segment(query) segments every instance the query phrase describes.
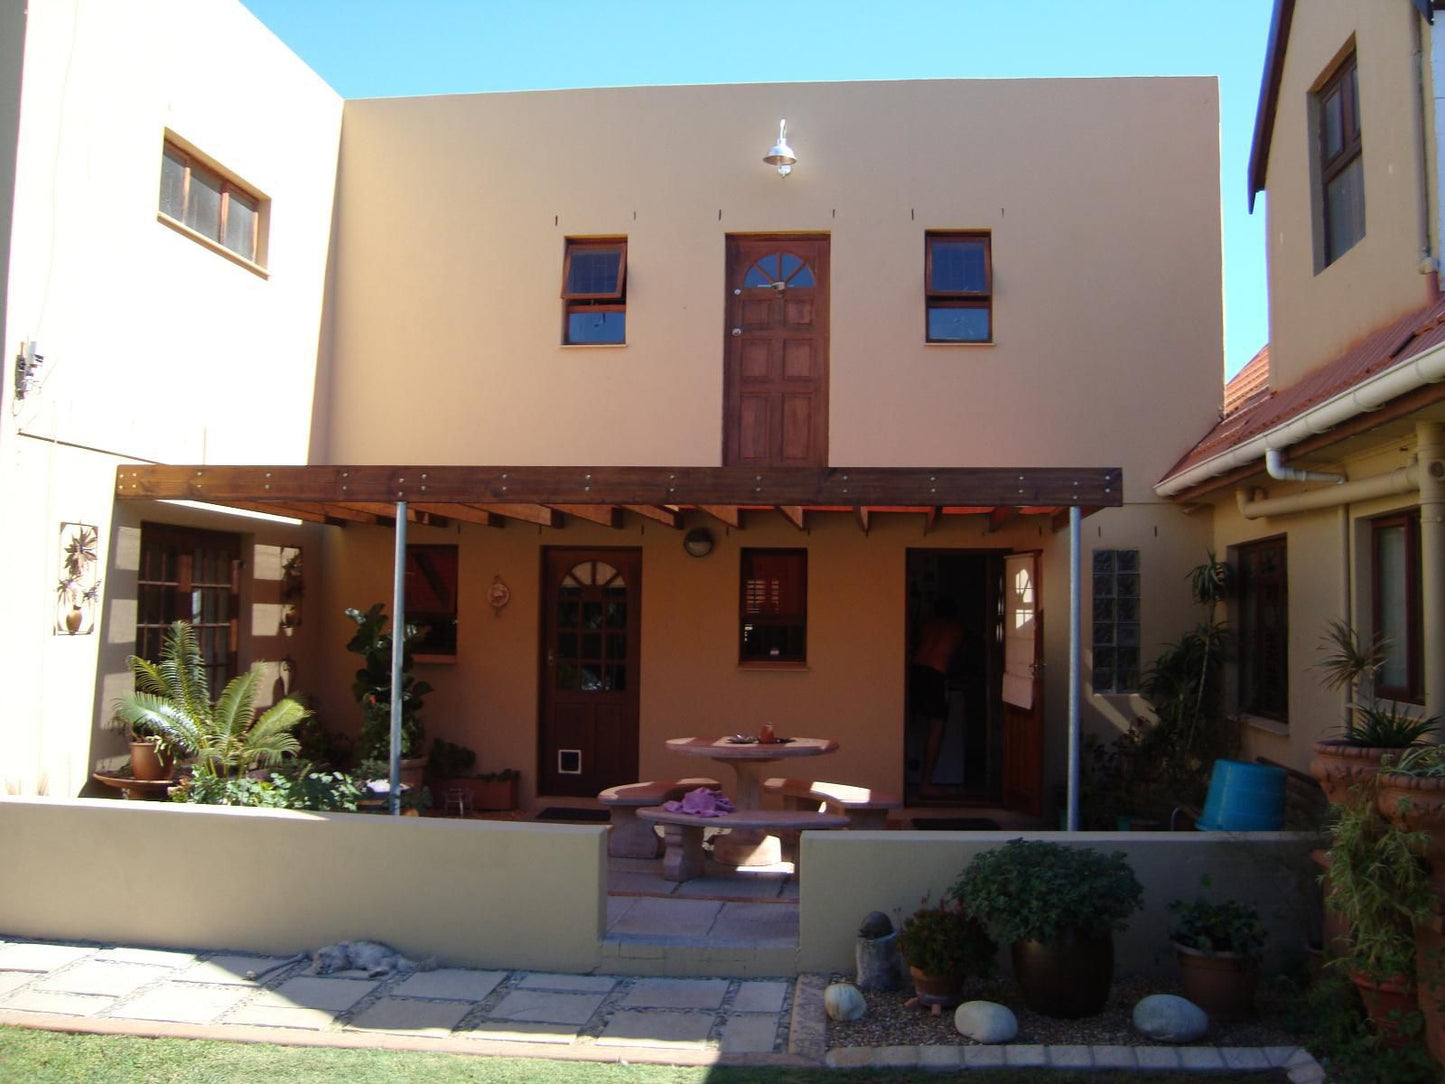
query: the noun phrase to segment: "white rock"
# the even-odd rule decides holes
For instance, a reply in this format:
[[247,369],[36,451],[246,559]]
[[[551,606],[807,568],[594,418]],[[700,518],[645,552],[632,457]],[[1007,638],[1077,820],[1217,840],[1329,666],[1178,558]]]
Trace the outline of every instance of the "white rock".
[[866,1002],[861,992],[854,985],[845,983],[836,983],[828,986],[824,993],[825,1012],[830,1019],[841,1022],[854,1021],[863,1017],[866,1012]]
[[1005,1006],[992,1002],[979,1000],[966,1002],[959,1006],[954,1015],[955,1026],[961,1034],[978,1042],[988,1044],[1012,1042],[1018,1035],[1018,1024],[1015,1014]]
[[1135,1028],[1150,1038],[1165,1042],[1184,1043],[1197,1041],[1207,1033],[1209,1026],[1208,1016],[1202,1009],[1187,999],[1173,995],[1149,995],[1140,1000],[1134,1008],[1132,1020]]

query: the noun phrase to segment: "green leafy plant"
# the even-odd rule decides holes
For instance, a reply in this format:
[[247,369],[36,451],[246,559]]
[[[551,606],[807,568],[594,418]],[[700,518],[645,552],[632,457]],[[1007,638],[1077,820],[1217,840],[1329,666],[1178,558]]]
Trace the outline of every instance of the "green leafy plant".
[[1386,754],[1382,761],[1382,769],[1418,778],[1445,778],[1445,745],[1433,744],[1417,744],[1397,754]]
[[478,773],[476,778],[484,782],[504,782],[516,780],[520,780],[521,776],[520,769],[509,768],[485,773]]
[[[1212,901],[1201,893],[1192,902],[1176,899],[1169,904],[1169,910],[1174,919],[1170,938],[1181,946],[1212,956],[1218,953],[1231,953],[1242,956],[1258,956],[1263,947],[1265,937],[1258,909],[1235,900]],[[1201,879],[1201,888],[1208,889],[1211,881],[1207,875]]]
[[959,903],[945,900],[930,908],[925,900],[923,906],[904,921],[898,936],[898,946],[909,965],[930,976],[961,979],[970,975],[991,978],[995,969],[998,946],[982,922],[966,911]]
[[432,744],[428,762],[428,770],[438,778],[451,778],[464,776],[471,772],[476,762],[476,753],[466,746],[435,738]]
[[363,792],[359,784],[349,776],[340,772],[314,772],[307,766],[294,774],[273,776],[270,780],[244,777],[195,776],[172,791],[172,800],[201,804],[280,808],[327,812],[344,811],[355,812]]
[[254,767],[274,765],[300,748],[291,730],[310,713],[298,699],[286,696],[257,717],[256,698],[266,674],[262,662],[230,681],[213,704],[203,658],[193,629],[187,622],[177,621],[166,631],[160,661],[152,662],[132,655],[127,659],[135,679],[135,691],[121,698],[115,705],[114,719],[157,744],[194,758],[193,773],[197,776],[235,777]]
[[1188,577],[1192,596],[1197,604],[1212,608],[1217,604],[1227,601],[1233,592],[1234,580],[1233,570],[1230,565],[1217,559],[1213,550],[1208,550],[1206,562],[1190,570]]
[[1350,698],[1348,719],[1341,732],[1340,740],[1351,746],[1371,748],[1406,748],[1419,742],[1439,725],[1438,717],[1421,717],[1393,701],[1381,701],[1376,694],[1377,676],[1387,661],[1391,642],[1379,633],[1364,642],[1348,622],[1335,620],[1329,623],[1319,646],[1324,655],[1316,667],[1324,674],[1321,683],[1328,691],[1344,691]]
[[1001,942],[1032,940],[1055,943],[1071,932],[1087,938],[1100,937],[1125,927],[1128,917],[1142,906],[1142,887],[1122,852],[1105,854],[1092,848],[1068,846],[1047,841],[1015,839],[1002,846],[976,855],[954,883],[948,894],[989,925],[991,931]]
[[[346,649],[363,657],[363,666],[356,671],[352,691],[363,712],[363,723],[356,747],[358,754],[364,758],[389,756],[392,688],[391,675],[392,636],[382,603],[375,603],[366,612],[350,607],[344,613],[356,624],[356,631]],[[418,627],[409,623],[404,626],[401,681],[401,752],[403,757],[418,757],[424,749],[424,728],[418,716],[425,695],[433,691],[429,683],[415,679],[411,672],[414,660],[410,645],[422,634]]]

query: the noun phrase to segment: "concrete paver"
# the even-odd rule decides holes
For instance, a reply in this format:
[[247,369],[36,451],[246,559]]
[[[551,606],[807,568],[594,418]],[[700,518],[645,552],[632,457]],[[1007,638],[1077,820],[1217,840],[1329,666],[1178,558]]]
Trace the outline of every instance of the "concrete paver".
[[778,1040],[779,1020],[775,1012],[735,1013],[728,1016],[721,1028],[719,1035],[720,1050],[724,1053],[753,1053],[770,1052],[774,1050]]
[[358,1013],[348,1026],[352,1029],[372,1030],[431,1035],[449,1035],[456,1026],[472,1009],[471,1003],[455,1001],[434,1001],[389,997],[380,1000]]
[[506,971],[479,971],[460,969],[441,969],[434,971],[413,973],[392,991],[400,997],[446,999],[479,1002],[487,998],[508,975]]
[[515,984],[518,988],[533,989],[541,989],[585,993],[608,993],[614,988],[618,977],[609,975],[582,975],[536,972],[521,977]]
[[94,948],[54,944],[14,942],[0,945],[0,970],[14,970],[40,972],[48,972],[89,956],[94,952]]
[[545,1023],[582,1025],[587,1022],[603,1000],[603,994],[558,993],[530,990],[515,990],[505,995],[489,1015],[496,1020],[520,1020]]
[[292,1029],[321,1030],[328,1028],[334,1020],[333,1014],[322,1009],[296,1007],[289,1005],[261,1003],[255,1003],[243,1006],[225,1018],[221,1023],[232,1025],[246,1025]]
[[195,964],[176,976],[178,981],[214,984],[235,984],[255,987],[257,983],[245,977],[248,972],[261,972],[285,958],[281,957],[223,954]]
[[188,967],[194,964],[197,958],[194,953],[166,950],[134,948],[124,946],[105,949],[96,953],[93,959],[123,963],[143,964],[176,968]]
[[626,1008],[716,1009],[720,1008],[729,988],[729,981],[724,979],[674,979],[659,978],[638,980],[620,1002]]
[[706,937],[724,904],[709,900],[685,900],[638,897],[609,929],[610,934],[654,937],[668,937],[696,940]]
[[116,1009],[111,1015],[124,1018],[199,1024],[210,1023],[232,1009],[251,994],[247,989],[235,986],[219,987],[200,986],[192,983],[170,982],[145,992]]
[[729,906],[718,916],[711,931],[713,938],[725,941],[740,941],[746,943],[766,942],[776,940],[796,941],[799,932],[798,913],[795,907],[773,904],[751,904],[741,903]]
[[374,981],[317,977],[298,977],[289,979],[274,990],[268,990],[259,995],[255,1004],[325,1010],[333,1012],[345,1011],[375,990],[379,984]]
[[100,1014],[115,1004],[116,998],[69,993],[49,992],[32,988],[14,993],[0,1002],[0,1009],[53,1014],[61,1014],[88,1017]]
[[36,980],[39,974],[34,972],[0,972],[0,998],[18,988]]
[[732,1005],[732,1010],[736,1012],[765,1012],[776,1013],[781,1011],[785,1000],[789,984],[782,981],[754,980],[741,982]]
[[164,975],[169,974],[169,969],[151,966],[103,962],[88,960],[49,976],[38,984],[38,989],[56,992],[101,995],[117,997],[125,996],[156,981]]
[[580,1035],[580,1029],[556,1024],[535,1023],[522,1021],[505,1022],[485,1019],[472,1030],[463,1034],[480,1039],[507,1042],[533,1042],[557,1045],[575,1043]]
[[657,1010],[619,1010],[610,1017],[597,1041],[599,1045],[617,1045],[673,1048],[702,1046],[706,1041],[714,1023],[714,1016],[705,1013]]

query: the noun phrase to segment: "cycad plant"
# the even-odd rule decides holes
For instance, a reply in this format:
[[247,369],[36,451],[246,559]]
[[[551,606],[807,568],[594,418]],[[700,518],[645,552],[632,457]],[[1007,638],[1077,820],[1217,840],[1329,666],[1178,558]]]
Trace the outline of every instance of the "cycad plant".
[[114,716],[136,732],[150,734],[193,759],[196,776],[239,777],[254,766],[272,766],[300,749],[292,729],[311,713],[300,701],[287,696],[257,716],[256,696],[266,673],[261,662],[229,682],[213,704],[203,659],[194,630],[185,621],[176,621],[167,631],[158,663],[130,655],[128,662],[134,675],[136,690],[118,700]]

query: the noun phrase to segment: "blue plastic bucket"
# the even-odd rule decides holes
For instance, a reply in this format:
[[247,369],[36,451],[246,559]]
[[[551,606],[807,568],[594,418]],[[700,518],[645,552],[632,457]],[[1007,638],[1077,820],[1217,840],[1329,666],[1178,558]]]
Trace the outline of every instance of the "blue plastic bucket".
[[1274,831],[1282,828],[1284,819],[1286,774],[1282,768],[1230,760],[1218,760],[1214,763],[1209,790],[1202,816],[1195,826],[1201,831]]

